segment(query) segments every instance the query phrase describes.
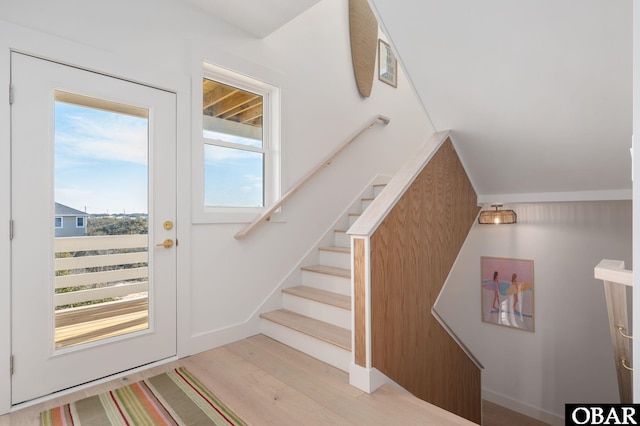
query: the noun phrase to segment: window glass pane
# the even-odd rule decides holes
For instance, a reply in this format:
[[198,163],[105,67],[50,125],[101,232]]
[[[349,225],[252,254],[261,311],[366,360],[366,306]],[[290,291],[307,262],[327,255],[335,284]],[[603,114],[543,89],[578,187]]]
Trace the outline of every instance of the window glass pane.
[[227,85],[208,79],[203,79],[203,136],[208,139],[216,140],[262,148],[263,144],[262,124],[263,112],[263,96],[258,94]]
[[264,154],[237,149],[205,144],[204,153],[205,157],[204,174],[205,181],[204,200],[206,206],[227,207],[264,207],[264,201]]

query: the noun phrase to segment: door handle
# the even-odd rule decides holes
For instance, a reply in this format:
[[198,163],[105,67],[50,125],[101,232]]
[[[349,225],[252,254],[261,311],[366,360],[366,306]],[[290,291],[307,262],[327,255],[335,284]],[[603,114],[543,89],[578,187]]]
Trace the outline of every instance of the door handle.
[[162,243],[156,244],[156,247],[163,247],[168,249],[173,247],[174,243],[173,244],[173,240],[169,239],[165,239]]

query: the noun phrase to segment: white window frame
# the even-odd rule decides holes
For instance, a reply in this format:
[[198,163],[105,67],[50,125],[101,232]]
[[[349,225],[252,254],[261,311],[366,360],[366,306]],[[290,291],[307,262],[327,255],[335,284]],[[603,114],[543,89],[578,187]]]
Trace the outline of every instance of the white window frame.
[[[64,226],[64,218],[61,216],[55,216],[54,219],[54,228],[57,229],[62,229]],[[59,218],[60,222],[60,226],[57,226],[56,224]]]
[[[86,217],[82,216],[76,216],[76,228],[85,228],[86,226]],[[78,220],[80,219],[82,220],[82,224],[80,227],[78,224]]]
[[[249,223],[280,198],[281,192],[280,157],[280,89],[257,79],[205,62],[202,65],[202,77],[244,90],[258,94],[263,97],[263,149],[258,151],[254,148],[221,142],[215,142],[203,136],[202,100],[202,79],[194,78],[192,87],[194,115],[193,127],[192,191],[192,217],[193,223]],[[206,206],[204,202],[204,151],[205,145],[213,145],[264,153],[264,175],[263,180],[264,202],[264,207],[230,207]],[[271,219],[277,220],[277,215]]]

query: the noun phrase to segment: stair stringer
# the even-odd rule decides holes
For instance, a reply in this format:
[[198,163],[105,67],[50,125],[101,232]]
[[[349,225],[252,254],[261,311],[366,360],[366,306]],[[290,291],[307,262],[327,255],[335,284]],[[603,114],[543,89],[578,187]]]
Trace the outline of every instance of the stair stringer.
[[[376,175],[340,214],[336,220],[332,223],[322,235],[290,270],[287,274],[273,289],[265,298],[261,304],[250,314],[246,322],[261,324],[260,314],[283,308],[283,298],[281,294],[283,289],[293,287],[299,284],[302,280],[302,267],[315,264],[319,257],[319,248],[331,244],[334,230],[342,227],[347,229],[348,227],[346,220],[348,213],[359,209],[359,204],[361,200],[371,194],[373,185],[386,184],[391,180],[391,177],[386,175]],[[257,330],[260,332],[260,325]]]

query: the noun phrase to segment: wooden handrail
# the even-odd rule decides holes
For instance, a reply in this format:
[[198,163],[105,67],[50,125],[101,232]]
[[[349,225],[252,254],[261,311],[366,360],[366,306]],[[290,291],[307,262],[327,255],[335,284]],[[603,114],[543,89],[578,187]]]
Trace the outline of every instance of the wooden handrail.
[[233,236],[237,239],[241,239],[254,229],[260,224],[269,221],[272,214],[276,211],[298,190],[312,177],[323,168],[331,164],[332,160],[347,146],[356,139],[359,135],[379,122],[386,125],[390,122],[390,118],[382,115],[375,115],[355,132],[344,142],[329,154],[301,179],[278,200],[267,209],[241,231],[238,232]]
[[633,272],[630,270],[625,270],[624,261],[603,259],[594,269],[594,278],[608,282],[612,282],[622,284],[626,286],[633,286]]

